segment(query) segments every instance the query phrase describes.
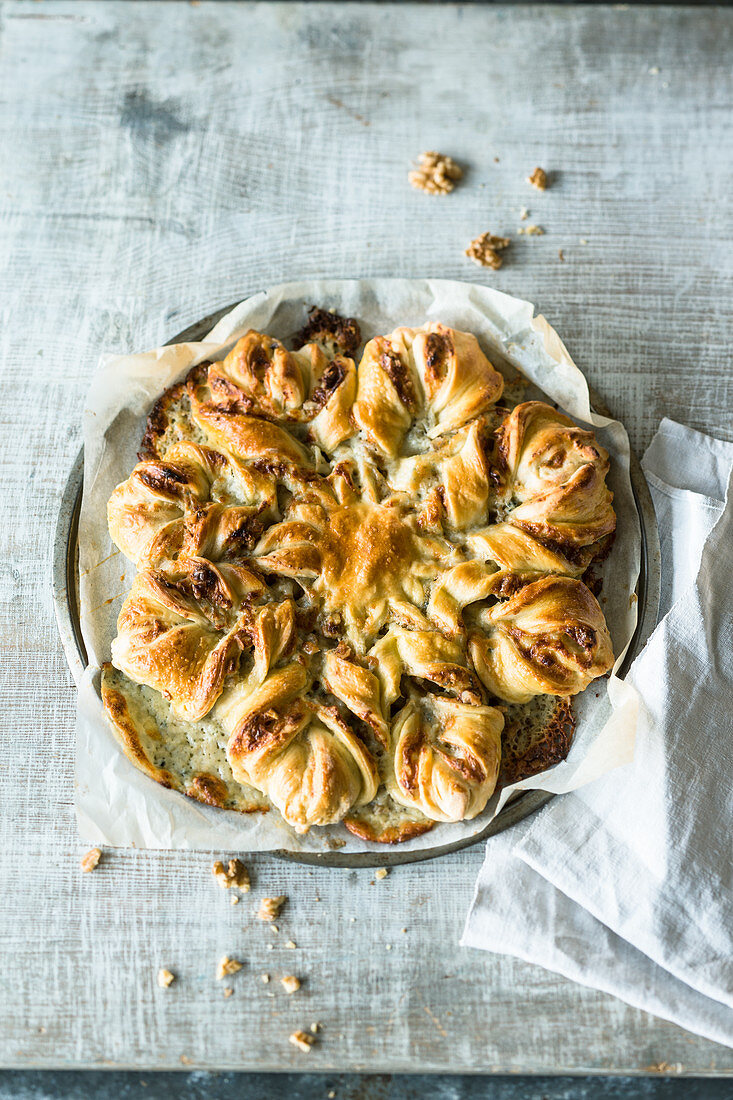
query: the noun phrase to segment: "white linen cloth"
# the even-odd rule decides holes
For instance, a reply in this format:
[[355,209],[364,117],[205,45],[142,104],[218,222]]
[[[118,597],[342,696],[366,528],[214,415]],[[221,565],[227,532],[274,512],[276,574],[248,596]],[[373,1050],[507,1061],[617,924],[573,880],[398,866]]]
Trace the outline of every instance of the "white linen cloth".
[[634,761],[575,791],[556,799],[534,818],[489,840],[461,944],[517,956],[617,997],[710,1039],[733,1046],[733,473],[733,447],[665,419],[641,462],[650,485],[659,524],[662,558],[662,619],[627,676],[641,697]]

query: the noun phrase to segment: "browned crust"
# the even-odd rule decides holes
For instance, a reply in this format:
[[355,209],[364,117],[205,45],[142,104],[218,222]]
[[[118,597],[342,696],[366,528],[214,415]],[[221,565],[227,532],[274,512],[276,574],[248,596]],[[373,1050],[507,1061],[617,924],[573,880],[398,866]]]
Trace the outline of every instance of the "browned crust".
[[[180,785],[171,773],[154,765],[143,748],[136,725],[129,711],[126,699],[122,693],[106,684],[103,674],[101,688],[102,701],[109,720],[124,752],[134,765],[157,782],[169,789],[181,789]],[[109,663],[102,666],[103,672],[109,672],[112,667]]]
[[220,807],[225,807],[228,797],[227,787],[220,778],[209,773],[199,773],[193,777],[185,792],[191,798],[208,805]]
[[295,347],[298,348],[310,342],[319,342],[330,341],[336,344],[343,354],[353,357],[361,342],[361,331],[358,321],[354,318],[346,318],[334,312],[328,311],[316,306],[311,306],[308,312],[308,322],[300,332],[294,338]]
[[186,392],[190,380],[208,368],[209,363],[203,363],[192,368],[182,380],[165,390],[155,403],[147,419],[145,428],[137,458],[142,462],[162,458],[158,445],[160,439],[164,434],[168,426],[168,417],[171,406],[182,398]]
[[343,823],[352,834],[366,841],[385,844],[398,844],[425,834],[434,828],[436,822],[428,821],[424,822],[406,821],[398,825],[386,826],[378,829],[370,822],[363,819],[357,814],[349,814],[343,819]]
[[269,805],[230,806],[230,796],[224,781],[209,773],[197,773],[186,787],[170,772],[153,764],[143,747],[135,720],[131,714],[124,694],[105,682],[105,674],[113,673],[113,666],[106,662],[102,667],[101,697],[108,719],[125,754],[137,768],[164,787],[177,791],[197,801],[214,807],[226,809],[245,814],[269,812]]
[[545,771],[554,765],[566,759],[573,741],[575,729],[575,720],[572,709],[571,697],[558,697],[554,712],[544,729],[532,735],[530,745],[521,752],[515,735],[519,732],[516,723],[506,726],[502,735],[502,757],[497,787],[502,788],[526,779]]
[[244,806],[229,806],[229,795],[226,785],[220,778],[207,773],[198,773],[182,793],[197,801],[218,808],[227,809],[246,814],[263,813],[269,812],[269,807],[260,805]]

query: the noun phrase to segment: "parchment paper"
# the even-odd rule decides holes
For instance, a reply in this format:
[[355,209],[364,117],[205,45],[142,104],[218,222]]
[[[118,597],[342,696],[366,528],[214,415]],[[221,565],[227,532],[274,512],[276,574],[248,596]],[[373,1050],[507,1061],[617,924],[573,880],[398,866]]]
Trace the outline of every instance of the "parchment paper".
[[475,333],[492,362],[510,376],[518,369],[575,420],[592,428],[611,456],[610,485],[618,518],[617,538],[604,570],[602,603],[618,660],[611,676],[594,682],[575,702],[577,732],[568,759],[538,776],[496,794],[482,815],[470,822],[436,826],[432,831],[400,846],[400,850],[431,848],[478,833],[516,789],[540,789],[560,793],[580,786],[632,758],[638,705],[635,690],[614,675],[636,626],[636,587],[640,558],[640,529],[629,476],[629,442],[622,424],[591,413],[587,384],[556,333],[530,304],[485,287],[449,281],[376,279],[356,281],[314,281],[286,284],[247,299],[223,318],[201,343],[182,344],[136,355],[102,357],[89,393],[84,422],[85,470],[79,533],[81,621],[90,664],[80,685],[77,710],[76,806],[82,839],[113,846],[197,849],[323,851],[338,845],[341,851],[386,850],[353,837],[343,826],[313,829],[303,837],[294,833],[277,812],[247,815],[207,807],[160,786],[135,768],[123,754],[105,718],[99,692],[100,663],[108,659],[119,611],[136,569],[113,545],[107,530],[106,503],[115,486],[131,474],[148,414],[156,398],[198,361],[222,357],[249,327],[265,331],[287,342],[303,326],[307,306],[315,304],[359,319],[364,340],[397,327],[435,321]]

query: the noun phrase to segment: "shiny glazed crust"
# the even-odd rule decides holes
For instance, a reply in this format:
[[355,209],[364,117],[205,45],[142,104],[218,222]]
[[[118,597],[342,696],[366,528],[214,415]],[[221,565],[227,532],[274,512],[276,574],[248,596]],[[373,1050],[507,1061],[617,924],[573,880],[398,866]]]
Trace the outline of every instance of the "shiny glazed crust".
[[245,810],[275,807],[297,832],[342,821],[357,836],[393,844],[443,823],[470,819],[480,814],[497,786],[543,769],[566,755],[573,732],[568,700],[611,667],[614,658],[602,610],[580,576],[606,550],[616,525],[607,484],[608,456],[589,433],[543,402],[524,402],[510,411],[497,407],[504,383],[473,336],[435,323],[374,338],[365,346],[358,368],[352,358],[360,341],[356,322],[315,310],[295,352],[268,335],[248,331],[221,362],[200,365],[160,399],[150,416],[138,465],[110,497],[108,515],[111,538],[139,570],[119,616],[111,664],[103,673],[103,703],[122,747],[133,762],[155,780],[216,807]]

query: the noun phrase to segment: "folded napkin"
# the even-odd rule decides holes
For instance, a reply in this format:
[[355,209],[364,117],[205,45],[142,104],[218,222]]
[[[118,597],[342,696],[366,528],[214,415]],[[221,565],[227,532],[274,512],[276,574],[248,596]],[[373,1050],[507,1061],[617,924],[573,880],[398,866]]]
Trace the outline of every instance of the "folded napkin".
[[642,462],[651,490],[659,524],[663,571],[661,621],[628,674],[641,699],[634,761],[549,804],[539,815],[490,840],[461,943],[520,957],[619,998],[713,1040],[733,1046],[733,478],[733,444],[723,443],[664,419]]

